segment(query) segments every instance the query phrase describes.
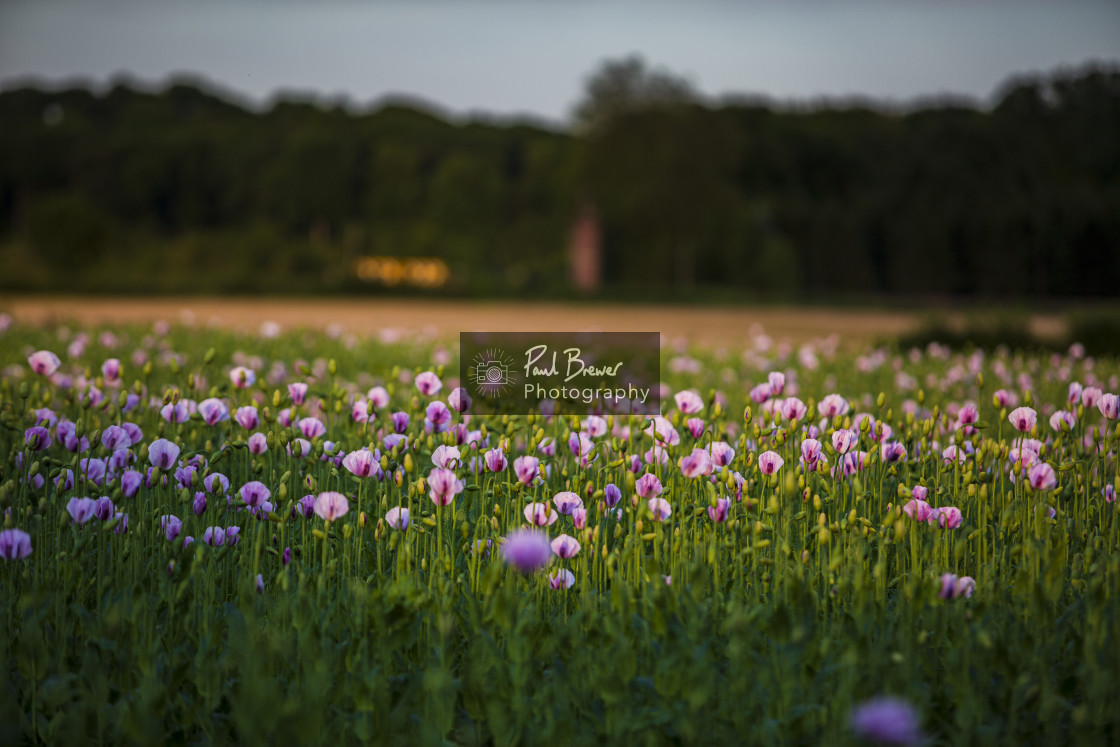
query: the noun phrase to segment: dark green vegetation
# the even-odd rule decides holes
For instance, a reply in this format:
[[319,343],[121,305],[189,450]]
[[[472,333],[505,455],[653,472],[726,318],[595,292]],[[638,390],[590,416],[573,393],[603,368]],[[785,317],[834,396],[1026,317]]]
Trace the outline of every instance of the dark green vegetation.
[[800,298],[937,295],[1028,298],[1117,295],[1120,256],[1120,72],[1091,70],[1010,81],[989,110],[968,102],[936,101],[902,112],[864,102],[789,108],[752,100],[700,105],[687,87],[630,62],[608,65],[590,85],[575,133],[480,121],[460,125],[403,104],[359,111],[288,100],[254,112],[186,83],[152,94],[119,85],[99,95],[86,90],[9,90],[0,96],[0,286],[9,290],[124,292],[320,292],[362,289],[349,272],[353,258],[363,254],[443,257],[453,270],[448,291],[459,294],[563,295],[568,290],[566,249],[574,219],[587,207],[597,212],[602,228],[605,297],[648,298],[668,292],[680,299]]
[[[167,335],[118,328],[110,349],[95,334],[63,367],[71,388],[28,372],[27,351],[67,347],[56,331],[15,328],[0,337],[0,495],[5,527],[26,530],[34,547],[27,559],[0,561],[0,741],[70,744],[320,743],[598,744],[852,744],[846,721],[852,705],[881,693],[914,703],[932,745],[1115,744],[1120,738],[1115,686],[1120,660],[1120,519],[1102,491],[1118,482],[1120,429],[1093,406],[1067,403],[1068,379],[1116,390],[1116,359],[1041,361],[1031,356],[870,353],[859,360],[816,350],[821,366],[751,350],[726,356],[695,349],[692,366],[680,354],[663,369],[673,392],[723,390],[726,407],[706,395],[692,416],[664,407],[680,438],[666,465],[640,467],[659,476],[673,514],[659,523],[639,500],[627,457],[654,446],[638,419],[609,419],[631,432],[594,436],[593,462],[582,468],[566,446],[578,418],[475,418],[469,424],[487,443],[474,452],[451,432],[424,434],[424,408],[452,387],[426,341],[387,346],[287,332],[274,340],[174,327]],[[36,454],[23,437],[41,406],[78,423],[97,459],[110,456],[97,434],[124,420],[142,427],[144,439],[127,449],[132,468],[145,471],[153,441],[171,439],[201,468],[183,489],[171,469],[128,499],[116,475],[101,484],[81,479],[82,463],[59,439]],[[498,559],[498,540],[524,522],[523,507],[571,489],[583,496],[588,513],[585,530],[564,515],[545,531],[578,537],[583,549],[553,566],[573,571],[573,588],[553,591],[544,572],[522,577]],[[508,458],[535,454],[549,474],[527,486],[510,473],[455,468],[466,489],[438,512],[423,487],[436,445],[458,443],[465,461],[502,445]],[[232,421],[166,423],[158,413],[164,401],[213,397],[233,409],[256,402],[270,449],[255,456],[244,446],[250,432]],[[1002,387],[1041,410],[1029,437],[1058,476],[1053,487],[1030,488],[1007,450],[1024,443],[992,396]],[[784,370],[808,409],[802,421],[774,421],[758,403],[744,422],[747,391],[773,367]],[[849,476],[797,466],[811,425],[832,465],[842,460],[831,448],[831,433],[854,427],[861,467]],[[311,390],[298,415],[317,414],[326,428],[303,458],[285,453],[299,433],[278,423],[292,381],[307,381]],[[349,495],[350,512],[331,524],[289,512],[299,496],[331,490]],[[74,524],[66,507],[71,496],[108,496],[130,519],[127,533],[113,520]],[[961,508],[961,526],[944,529],[909,519],[899,508],[920,484],[932,506]],[[686,478],[678,460],[716,439],[735,449],[729,464],[707,477]],[[379,447],[387,479],[357,478],[322,455]],[[252,479],[266,484],[274,506],[267,519],[254,519],[238,500],[238,489]],[[230,478],[231,505],[215,490],[201,516],[191,509],[201,478],[216,471]],[[353,422],[350,404],[381,383],[392,399],[366,423]],[[400,369],[444,374],[438,397],[425,397],[399,377]],[[409,447],[384,448],[391,412],[410,412]],[[971,598],[938,596],[944,572],[976,579]],[[206,526],[241,527],[237,546],[209,547],[201,540]],[[979,405],[979,430],[967,434],[951,414],[969,400]],[[400,533],[379,519],[394,505],[411,506],[412,526]],[[817,414],[834,387],[850,401],[850,411],[830,419]],[[230,385],[231,360],[254,367],[258,382],[242,390]],[[97,373],[109,356],[125,361],[119,389]],[[761,475],[758,456],[771,449],[786,460],[773,477]],[[907,447],[897,462],[881,458],[875,433]],[[182,536],[168,542],[158,522],[166,514],[182,519]],[[941,456],[951,440],[976,447],[958,464]],[[608,483],[621,487],[620,517],[602,508]],[[1045,414],[1052,408],[1070,408],[1073,426],[1052,428]],[[80,476],[74,489],[55,486],[66,468]],[[726,522],[709,519],[718,499],[729,501]],[[121,414],[127,391],[143,393],[139,404]],[[700,439],[685,426],[689,416],[703,421]],[[473,556],[474,542],[488,540],[494,551]],[[1029,374],[1032,394],[1015,388]],[[91,407],[92,387],[107,395]]]

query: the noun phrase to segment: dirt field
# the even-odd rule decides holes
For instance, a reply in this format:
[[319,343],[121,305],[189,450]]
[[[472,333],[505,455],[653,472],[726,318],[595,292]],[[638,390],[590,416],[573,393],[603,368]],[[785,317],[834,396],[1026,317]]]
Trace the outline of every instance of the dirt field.
[[[355,334],[375,334],[387,328],[406,333],[422,332],[449,337],[466,330],[511,331],[517,330],[564,331],[587,330],[622,331],[660,331],[671,339],[682,338],[717,345],[736,345],[748,341],[760,330],[774,339],[797,343],[837,333],[846,347],[901,334],[915,327],[926,317],[922,314],[877,310],[780,307],[726,307],[441,301],[397,299],[303,299],[257,298],[249,299],[17,297],[0,301],[0,310],[6,310],[18,321],[37,323],[74,320],[92,324],[164,320],[220,325],[249,330],[259,329],[264,322],[275,322],[285,328],[325,329],[334,323]],[[1031,325],[1042,333],[1054,329],[1055,320],[1039,316]]]

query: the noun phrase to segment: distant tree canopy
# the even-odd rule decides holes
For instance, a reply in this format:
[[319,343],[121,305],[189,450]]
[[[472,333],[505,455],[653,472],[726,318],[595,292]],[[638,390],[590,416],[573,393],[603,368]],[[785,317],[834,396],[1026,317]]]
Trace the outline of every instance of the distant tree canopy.
[[985,297],[1116,296],[1120,290],[1120,71],[1092,69],[1010,80],[990,110],[938,102],[910,111],[862,106],[777,107],[761,103],[705,104],[687,81],[631,58],[607,63],[590,79],[571,134],[525,124],[457,123],[399,103],[364,112],[288,100],[257,113],[183,82],[154,94],[119,85],[107,91],[18,89],[0,93],[0,285],[9,289],[218,292],[359,290],[348,266],[360,254],[440,257],[451,267],[450,293],[561,295],[567,291],[566,254],[572,220],[589,204],[601,222],[605,293],[633,296],[816,297],[850,294],[948,294]]

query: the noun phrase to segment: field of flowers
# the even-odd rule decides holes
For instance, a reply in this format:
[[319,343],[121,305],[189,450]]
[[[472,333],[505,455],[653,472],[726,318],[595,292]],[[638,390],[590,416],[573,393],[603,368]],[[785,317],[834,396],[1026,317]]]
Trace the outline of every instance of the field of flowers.
[[223,743],[686,744],[1120,744],[1120,555],[1117,360],[1091,360],[1076,346],[1064,355],[875,349],[848,356],[828,340],[793,348],[758,335],[746,350],[663,344],[662,417],[585,415],[475,416],[459,382],[455,346],[430,339],[284,331],[270,324],[254,335],[166,324],[95,329],[14,325],[0,314],[0,659],[0,743]]

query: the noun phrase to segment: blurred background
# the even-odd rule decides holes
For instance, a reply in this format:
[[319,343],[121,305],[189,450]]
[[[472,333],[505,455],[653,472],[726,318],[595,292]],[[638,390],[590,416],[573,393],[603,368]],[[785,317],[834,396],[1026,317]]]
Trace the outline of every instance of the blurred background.
[[133,295],[279,295],[716,303],[847,304],[942,307],[950,301],[1060,305],[1075,300],[1116,298],[1120,286],[1120,3],[972,1],[634,2],[475,2],[113,1],[7,2],[0,5],[0,292]]

